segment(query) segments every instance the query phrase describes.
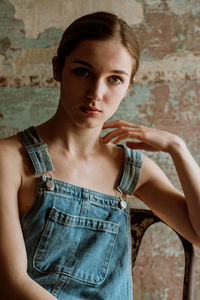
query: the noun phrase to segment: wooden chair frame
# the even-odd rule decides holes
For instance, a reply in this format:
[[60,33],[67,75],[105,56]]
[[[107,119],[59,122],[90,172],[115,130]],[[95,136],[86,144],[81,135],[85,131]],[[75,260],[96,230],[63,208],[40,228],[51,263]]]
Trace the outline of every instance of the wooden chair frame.
[[[162,220],[155,215],[151,210],[143,209],[131,209],[131,224],[132,246],[132,261],[133,269],[135,264],[140,245],[144,234],[147,229],[153,224],[158,222],[162,222],[165,224]],[[179,237],[182,243],[184,249],[185,257],[185,261],[184,280],[183,287],[182,300],[193,300],[193,293],[194,271],[194,258],[195,258],[193,245],[178,233],[175,231]]]

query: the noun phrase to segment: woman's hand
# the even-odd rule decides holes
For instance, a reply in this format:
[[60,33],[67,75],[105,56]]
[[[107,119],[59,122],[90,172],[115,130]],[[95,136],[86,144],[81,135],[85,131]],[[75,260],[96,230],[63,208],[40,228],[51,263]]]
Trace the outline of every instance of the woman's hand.
[[153,212],[178,232],[193,243],[200,248],[200,187],[199,183],[200,173],[200,169],[190,153],[182,139],[175,135],[168,132],[133,124],[123,121],[119,121],[106,122],[102,129],[110,128],[114,129],[102,138],[103,143],[107,143],[111,141],[115,144],[128,139],[132,139],[125,144],[132,149],[143,149],[149,151],[161,151],[168,152],[172,158],[183,190],[184,194],[179,191],[172,185],[163,172],[150,158],[142,154],[143,166],[137,188],[133,194],[144,202]]
[[160,130],[139,125],[132,124],[121,120],[113,121],[104,123],[103,129],[111,128],[115,128],[114,130],[105,135],[102,139],[103,143],[107,143],[113,140],[112,143],[116,144],[127,139],[136,139],[140,141],[127,141],[126,144],[129,148],[136,149],[140,149],[148,151],[161,151],[170,153],[173,148],[178,146],[184,142],[179,137],[174,134],[170,133],[166,131]]

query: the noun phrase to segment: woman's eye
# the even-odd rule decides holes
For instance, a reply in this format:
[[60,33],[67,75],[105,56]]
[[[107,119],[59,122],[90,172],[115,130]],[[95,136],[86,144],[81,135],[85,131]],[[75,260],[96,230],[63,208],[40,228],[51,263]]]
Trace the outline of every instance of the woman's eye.
[[121,77],[117,76],[111,76],[109,80],[110,82],[117,85],[118,84],[122,82],[123,81]]
[[81,67],[74,70],[74,71],[76,75],[81,76],[89,76],[89,70],[85,68]]

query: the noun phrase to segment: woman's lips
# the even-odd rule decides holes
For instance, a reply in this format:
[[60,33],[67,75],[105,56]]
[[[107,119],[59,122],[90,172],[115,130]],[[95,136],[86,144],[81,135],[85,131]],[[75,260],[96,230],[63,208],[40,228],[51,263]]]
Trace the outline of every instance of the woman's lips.
[[95,107],[85,107],[81,106],[81,109],[85,114],[90,115],[97,115],[102,112],[101,111],[101,110]]

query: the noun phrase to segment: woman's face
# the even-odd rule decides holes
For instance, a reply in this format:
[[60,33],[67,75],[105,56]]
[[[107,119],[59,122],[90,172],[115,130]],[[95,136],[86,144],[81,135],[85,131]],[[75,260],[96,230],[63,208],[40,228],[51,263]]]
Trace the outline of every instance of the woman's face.
[[[106,41],[92,40],[86,40],[80,43],[78,47],[66,57],[65,63],[62,71],[61,86],[61,91],[60,106],[64,112],[67,120],[78,126],[92,128],[98,126],[102,126],[104,122],[114,114],[118,107],[121,101],[126,95],[130,87],[130,81],[134,60],[130,55],[128,51],[118,40],[112,39]],[[54,60],[54,72],[56,68],[56,60]]]

